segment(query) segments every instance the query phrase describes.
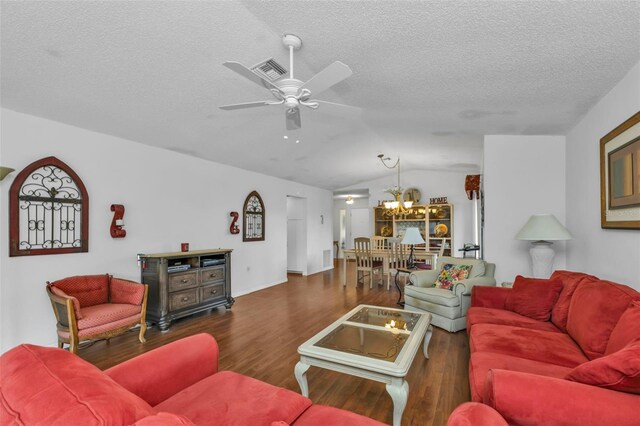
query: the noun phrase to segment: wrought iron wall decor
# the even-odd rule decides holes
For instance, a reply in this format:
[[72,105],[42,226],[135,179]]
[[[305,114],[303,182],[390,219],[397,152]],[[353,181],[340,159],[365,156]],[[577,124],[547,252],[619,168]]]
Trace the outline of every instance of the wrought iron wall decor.
[[265,210],[263,201],[258,192],[252,191],[246,198],[243,209],[243,241],[263,241],[265,238]]
[[113,238],[124,238],[126,235],[126,230],[123,229],[124,225],[124,221],[123,218],[125,210],[123,205],[116,204],[112,204],[110,208],[114,214],[110,228],[110,233]]
[[11,186],[9,196],[10,243],[9,256],[43,255],[84,252],[88,252],[89,198],[85,187],[79,176],[66,164],[55,157],[47,157],[32,163],[23,169],[16,177]]

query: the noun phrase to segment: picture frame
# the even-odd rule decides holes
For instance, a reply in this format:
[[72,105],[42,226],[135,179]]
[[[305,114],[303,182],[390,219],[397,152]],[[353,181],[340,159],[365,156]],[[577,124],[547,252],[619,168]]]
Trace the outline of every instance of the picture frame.
[[640,229],[640,110],[631,117],[600,139],[601,227],[607,229]]

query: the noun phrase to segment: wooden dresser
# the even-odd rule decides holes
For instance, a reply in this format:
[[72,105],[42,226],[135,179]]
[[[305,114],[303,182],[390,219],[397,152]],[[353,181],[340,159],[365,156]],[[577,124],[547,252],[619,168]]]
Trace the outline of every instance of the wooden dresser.
[[229,310],[235,301],[231,295],[230,267],[231,249],[217,249],[183,252],[148,254],[139,254],[138,259],[141,269],[141,282],[150,286],[147,305],[147,320],[158,325],[161,330],[167,330],[173,320],[223,305]]

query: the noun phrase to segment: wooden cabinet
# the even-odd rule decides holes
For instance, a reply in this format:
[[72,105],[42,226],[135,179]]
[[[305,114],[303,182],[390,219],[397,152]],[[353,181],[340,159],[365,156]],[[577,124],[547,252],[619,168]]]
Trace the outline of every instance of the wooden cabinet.
[[161,330],[167,330],[173,320],[216,307],[224,306],[229,310],[235,301],[231,295],[230,259],[231,249],[212,250],[151,254],[142,254],[138,256],[141,269],[141,282],[150,286],[147,305],[147,320],[158,325]]
[[427,207],[423,205],[414,205],[409,209],[407,213],[400,216],[388,216],[387,209],[383,206],[374,207],[374,236],[393,237],[403,236],[406,229],[410,227],[417,227],[425,240],[427,242],[427,215],[426,213]]
[[428,243],[429,251],[440,251],[443,242],[445,246],[443,255],[448,256],[452,256],[453,242],[453,233],[454,219],[453,205],[449,204],[430,204],[428,207],[428,230],[429,228]]

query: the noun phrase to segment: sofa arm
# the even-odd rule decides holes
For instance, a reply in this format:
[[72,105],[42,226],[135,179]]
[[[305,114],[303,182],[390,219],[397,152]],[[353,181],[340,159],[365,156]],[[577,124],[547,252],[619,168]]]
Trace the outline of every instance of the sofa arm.
[[470,295],[474,286],[495,286],[496,282],[495,278],[491,277],[477,277],[461,280],[456,282],[454,286],[454,293],[457,295]]
[[472,288],[471,295],[471,307],[483,307],[501,309],[505,309],[505,303],[511,289],[511,288],[496,287],[490,286],[478,286]]
[[547,426],[624,425],[638,424],[638,407],[640,407],[640,395],[614,391],[598,387],[556,378],[506,370],[490,370],[484,385],[483,402],[497,410],[509,424],[538,424]]
[[476,402],[467,402],[458,406],[449,416],[446,426],[473,426],[477,425],[488,426],[508,426],[507,422],[502,417],[499,413],[492,408],[484,404]]
[[178,340],[138,356],[115,366],[105,371],[112,379],[131,392],[139,396],[152,406],[156,405],[184,389],[209,376],[215,374],[218,370],[218,344],[210,334],[203,333]]
[[409,276],[409,280],[411,284],[417,287],[433,287],[434,284],[439,275],[439,271],[435,270],[421,270],[412,272]]

